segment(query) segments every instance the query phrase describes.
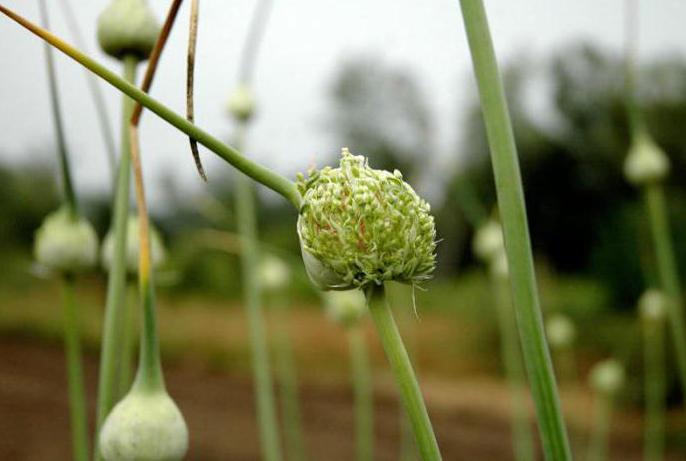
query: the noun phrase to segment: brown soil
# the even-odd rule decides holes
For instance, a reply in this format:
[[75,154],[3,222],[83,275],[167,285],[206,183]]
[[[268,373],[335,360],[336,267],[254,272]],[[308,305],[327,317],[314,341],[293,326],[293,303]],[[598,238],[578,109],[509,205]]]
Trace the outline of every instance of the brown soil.
[[[58,344],[49,345],[16,338],[5,338],[0,341],[0,460],[37,461],[70,459],[70,443],[63,354]],[[189,460],[259,460],[259,452],[251,383],[248,378],[210,370],[187,361],[178,361],[165,369],[169,391],[177,401],[187,419],[191,435]],[[508,416],[508,400],[505,388],[499,381],[485,378],[461,383],[424,380],[424,387],[439,441],[445,460],[511,460]],[[309,376],[300,389],[309,460],[354,460],[353,452],[351,392],[346,384]],[[375,425],[376,460],[398,460],[399,435],[397,406],[392,384],[386,375],[377,375]],[[640,460],[640,421],[631,416],[621,417],[622,428],[614,437],[612,449],[613,460]],[[90,403],[94,400],[97,364],[94,355],[86,356],[86,372]]]

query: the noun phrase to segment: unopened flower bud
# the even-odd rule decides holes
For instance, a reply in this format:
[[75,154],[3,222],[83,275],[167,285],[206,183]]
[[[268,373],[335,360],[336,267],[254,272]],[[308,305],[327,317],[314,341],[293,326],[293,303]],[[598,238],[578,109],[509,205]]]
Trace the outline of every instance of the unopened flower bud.
[[35,235],[34,252],[37,262],[51,270],[64,273],[75,273],[84,271],[95,266],[97,259],[98,239],[95,231],[89,222],[81,217],[74,217],[65,206],[48,215]]
[[310,172],[309,178],[297,181],[303,200],[297,226],[305,267],[313,283],[323,290],[343,290],[363,287],[371,283],[379,284],[389,281],[412,283],[422,282],[430,278],[435,266],[435,225],[428,206],[401,177],[390,172],[370,168],[365,157],[352,155],[347,149],[343,149],[339,167]]
[[350,290],[346,291],[332,291],[322,293],[327,314],[334,322],[347,328],[357,324],[367,311],[365,295],[359,290]]
[[638,305],[641,318],[647,321],[660,321],[664,319],[666,315],[668,301],[665,295],[657,289],[649,289],[643,293],[638,302]]
[[669,174],[670,164],[669,159],[659,146],[647,135],[639,135],[634,140],[630,148],[624,164],[624,173],[627,180],[635,186],[641,186],[662,181]]
[[625,370],[621,363],[614,359],[607,359],[596,364],[591,370],[589,378],[589,383],[594,390],[599,393],[610,396],[618,392],[623,387],[625,380]]
[[228,104],[228,108],[231,115],[237,120],[244,122],[248,121],[254,115],[255,103],[252,93],[246,85],[240,85],[234,89],[234,90],[229,97]]
[[[137,274],[138,270],[140,242],[139,237],[139,221],[138,217],[134,215],[130,215],[127,220],[126,259],[126,264],[127,272],[131,274]],[[150,222],[149,229],[149,238],[151,249],[151,255],[153,268],[157,268],[165,262],[166,258],[166,251],[161,236]],[[109,272],[113,259],[115,239],[111,229],[106,235],[103,241],[101,257],[103,268]]]
[[260,264],[259,271],[261,283],[265,290],[275,292],[285,290],[289,284],[291,276],[289,266],[284,261],[277,257],[272,255],[269,255],[264,257]]
[[503,247],[497,254],[493,256],[491,260],[489,269],[492,276],[497,279],[502,280],[507,280],[509,277],[509,269],[507,255]]
[[552,348],[557,349],[567,348],[573,345],[573,344],[576,339],[576,327],[570,318],[562,314],[552,314],[546,322],[546,328],[547,338]]
[[106,419],[100,433],[99,444],[102,455],[106,461],[178,461],[183,459],[188,449],[188,431],[183,416],[177,406],[165,391],[147,392],[141,391],[134,388],[115,406]]
[[504,241],[502,227],[498,221],[494,219],[490,219],[475,232],[472,244],[472,248],[475,255],[483,264],[490,264],[493,258],[497,257],[500,253],[504,252]]
[[127,56],[133,56],[141,60],[148,59],[160,32],[160,26],[145,0],[113,0],[110,4],[101,14],[98,19],[97,38],[102,49],[111,56],[120,60]]

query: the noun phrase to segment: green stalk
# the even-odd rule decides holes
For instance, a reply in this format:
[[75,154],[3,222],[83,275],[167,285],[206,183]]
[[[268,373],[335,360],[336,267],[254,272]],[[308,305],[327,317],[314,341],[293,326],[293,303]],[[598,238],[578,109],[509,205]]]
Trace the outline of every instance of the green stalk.
[[612,396],[600,393],[596,397],[594,405],[594,424],[587,456],[587,461],[603,461],[607,460],[613,401]]
[[[268,461],[278,461],[282,459],[273,391],[272,375],[270,370],[264,318],[261,303],[261,292],[258,274],[259,257],[258,253],[254,190],[251,182],[244,175],[237,175],[235,179],[235,188],[236,218],[238,229],[242,242],[242,249],[240,256],[244,295],[250,338],[258,420],[263,458]],[[235,136],[235,144],[241,146],[243,141],[245,125],[238,123]]]
[[82,366],[82,355],[79,329],[79,317],[74,295],[75,287],[75,280],[73,276],[67,275],[63,281],[64,329],[64,335],[67,364],[70,407],[70,416],[72,437],[73,457],[74,461],[86,461],[88,457],[88,427],[87,420],[86,399]]
[[[114,232],[114,246],[112,263],[108,276],[107,293],[101,350],[96,421],[96,448],[100,428],[107,415],[115,403],[116,380],[122,362],[116,358],[121,349],[123,329],[126,276],[126,255],[127,225],[129,213],[130,176],[131,162],[131,148],[128,130],[129,122],[133,108],[133,101],[124,95],[122,102],[122,119],[121,148],[116,191],[113,208],[112,225]],[[129,56],[124,59],[124,74],[126,81],[134,82],[137,64],[137,59]],[[96,450],[96,459],[101,459],[99,451]]]
[[374,444],[373,403],[372,380],[366,344],[362,329],[358,324],[347,329],[353,381],[355,414],[356,456],[356,461],[372,461],[374,457]]
[[647,319],[643,321],[644,329],[644,360],[645,372],[644,376],[645,396],[645,410],[644,461],[658,461],[663,459],[664,445],[665,410],[666,389],[665,376],[665,360],[664,323],[662,319],[653,320]]
[[152,279],[152,272],[147,276],[141,276],[141,280],[139,286],[142,299],[142,325],[140,336],[139,365],[133,385],[134,390],[145,392],[155,393],[165,389],[165,387],[160,358],[160,354],[158,338],[158,331],[155,308],[155,302],[154,285]]
[[134,352],[136,348],[136,342],[135,335],[131,334],[136,330],[136,307],[138,303],[138,289],[136,285],[133,281],[129,280],[126,285],[126,300],[122,307],[124,311],[122,316],[123,324],[123,328],[120,349],[120,362],[117,392],[117,396],[124,396],[128,391],[132,383],[132,372],[135,368],[134,357]]
[[496,276],[492,276],[494,287],[495,301],[501,340],[501,354],[505,370],[506,378],[509,386],[512,409],[512,429],[513,447],[516,461],[529,461],[535,459],[534,441],[527,409],[527,391],[525,371],[517,334],[516,319],[512,310],[507,281]]
[[682,395],[686,396],[686,330],[683,309],[683,302],[679,278],[667,212],[667,207],[663,189],[661,184],[648,184],[644,189],[646,208],[649,217],[654,249],[658,267],[658,273],[661,287],[668,296],[668,306],[669,322],[671,327],[682,391]]
[[275,329],[276,342],[275,346],[275,363],[277,380],[280,386],[283,427],[287,457],[288,461],[302,461],[306,460],[302,429],[301,417],[298,398],[296,370],[288,326],[286,309],[288,308],[285,302],[279,301],[277,320],[277,325]]
[[419,451],[423,461],[434,461],[442,459],[420,388],[406,350],[386,298],[384,286],[370,285],[365,292],[369,309],[377,330],[378,334],[398,386],[403,404],[411,424]]
[[563,461],[571,459],[565,426],[563,421],[553,368],[545,337],[536,284],[521,176],[514,139],[503,88],[498,69],[485,11],[481,0],[460,0],[464,21],[476,76],[491,154],[500,211],[504,232],[513,299],[522,348],[532,393],[536,407],[543,451],[547,460]]

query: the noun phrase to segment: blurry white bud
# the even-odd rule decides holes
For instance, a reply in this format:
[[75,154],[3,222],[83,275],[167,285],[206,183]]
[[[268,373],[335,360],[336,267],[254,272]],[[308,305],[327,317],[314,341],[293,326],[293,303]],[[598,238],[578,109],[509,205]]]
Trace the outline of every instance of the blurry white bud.
[[492,260],[504,251],[504,241],[502,227],[498,221],[490,218],[486,223],[481,226],[475,233],[472,244],[472,248],[475,255],[482,263],[490,264]]
[[[138,273],[139,257],[139,218],[135,215],[129,215],[127,222],[126,267],[128,273],[134,274]],[[152,264],[153,268],[157,268],[165,262],[166,258],[166,251],[160,235],[151,222],[149,228]],[[113,231],[111,229],[106,235],[103,241],[101,253],[101,257],[103,268],[109,272],[113,259],[115,239]]]
[[246,85],[238,85],[229,96],[228,107],[230,114],[237,120],[245,122],[249,120],[254,115],[255,103],[252,93]]
[[576,327],[570,318],[562,314],[552,314],[546,322],[546,328],[547,338],[552,348],[556,349],[571,347],[576,339]]
[[101,47],[107,54],[120,60],[127,56],[133,56],[141,60],[147,59],[154,47],[160,31],[160,26],[145,0],[113,0],[101,14],[98,19],[97,38]]
[[509,268],[508,264],[507,255],[503,248],[495,255],[494,255],[490,262],[490,271],[492,276],[498,279],[503,280],[507,280],[509,276]]
[[639,311],[641,318],[647,321],[659,321],[665,318],[666,315],[668,299],[659,290],[653,289],[649,289],[643,293],[638,302]]
[[612,395],[619,391],[623,386],[625,381],[625,372],[624,368],[620,362],[614,359],[606,359],[596,364],[591,370],[589,377],[589,383],[596,392],[607,395]]
[[134,388],[115,406],[106,419],[100,432],[99,441],[100,449],[105,461],[178,461],[183,459],[188,449],[188,430],[182,414],[174,402],[165,391],[138,391]]
[[91,268],[96,264],[98,243],[96,232],[88,221],[81,217],[74,217],[66,207],[62,207],[46,217],[41,226],[36,232],[34,243],[34,254],[38,263],[53,271],[68,273],[81,272]]
[[642,186],[648,184],[662,181],[669,174],[670,164],[669,159],[659,146],[647,135],[639,135],[633,140],[624,164],[624,173],[627,180],[632,184],[636,186]]
[[259,271],[261,282],[264,289],[270,291],[278,291],[286,289],[291,277],[289,266],[281,259],[272,255],[268,255],[263,258],[260,264]]
[[346,291],[331,291],[322,293],[327,314],[334,322],[345,327],[349,327],[354,325],[363,317],[367,310],[366,299],[361,290],[350,290]]

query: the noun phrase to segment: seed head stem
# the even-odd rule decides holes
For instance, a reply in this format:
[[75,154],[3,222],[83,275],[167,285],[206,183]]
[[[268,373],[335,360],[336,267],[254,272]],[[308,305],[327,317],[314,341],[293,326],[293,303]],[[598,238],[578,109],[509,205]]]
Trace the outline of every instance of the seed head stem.
[[353,381],[355,416],[356,461],[372,461],[374,457],[374,423],[373,392],[372,379],[366,343],[360,324],[355,324],[347,330]]

